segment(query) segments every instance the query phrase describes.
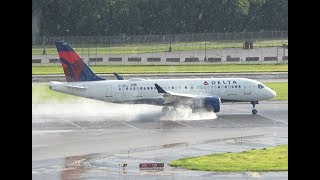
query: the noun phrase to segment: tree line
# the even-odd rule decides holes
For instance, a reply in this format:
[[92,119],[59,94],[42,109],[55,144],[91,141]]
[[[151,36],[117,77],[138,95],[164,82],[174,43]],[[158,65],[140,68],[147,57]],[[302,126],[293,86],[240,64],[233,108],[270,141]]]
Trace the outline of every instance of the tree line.
[[264,31],[284,31],[288,30],[288,0],[32,0],[32,15],[40,17],[39,27],[41,36],[111,36],[124,34],[129,35],[164,34],[199,33],[212,32],[241,32]]

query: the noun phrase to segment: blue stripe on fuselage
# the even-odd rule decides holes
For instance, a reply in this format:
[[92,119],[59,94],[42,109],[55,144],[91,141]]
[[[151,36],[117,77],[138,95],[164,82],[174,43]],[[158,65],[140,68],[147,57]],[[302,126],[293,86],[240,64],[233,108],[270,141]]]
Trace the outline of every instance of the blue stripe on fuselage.
[[[136,100],[120,101],[116,101],[112,103],[123,104],[144,104],[159,105],[164,106],[164,99],[162,98],[155,98],[153,99],[140,99]],[[222,104],[223,103],[230,102],[251,102],[249,101],[239,101],[235,100],[221,99]],[[174,104],[172,103],[168,103],[170,104],[165,104],[166,106],[170,106]]]

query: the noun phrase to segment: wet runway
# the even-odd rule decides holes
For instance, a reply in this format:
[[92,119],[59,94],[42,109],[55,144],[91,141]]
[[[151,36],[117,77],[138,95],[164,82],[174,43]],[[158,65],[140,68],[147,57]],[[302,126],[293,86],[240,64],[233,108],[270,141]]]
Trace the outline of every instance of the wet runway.
[[[32,133],[32,179],[38,179],[201,179],[245,179],[258,177],[265,179],[288,179],[288,172],[252,172],[230,173],[193,171],[170,167],[166,164],[172,160],[184,157],[205,155],[215,153],[245,151],[253,148],[258,149],[283,144],[288,144],[288,101],[267,101],[257,104],[258,115],[251,115],[251,104],[223,104],[219,113],[200,113],[184,118],[189,112],[184,110],[175,114],[161,114],[161,107],[144,105],[116,105],[109,103],[98,103],[94,105],[90,102],[86,103],[54,104],[33,104]],[[139,163],[156,162],[165,164],[164,170],[150,171],[139,170]],[[126,168],[119,167],[119,163],[128,163]]]

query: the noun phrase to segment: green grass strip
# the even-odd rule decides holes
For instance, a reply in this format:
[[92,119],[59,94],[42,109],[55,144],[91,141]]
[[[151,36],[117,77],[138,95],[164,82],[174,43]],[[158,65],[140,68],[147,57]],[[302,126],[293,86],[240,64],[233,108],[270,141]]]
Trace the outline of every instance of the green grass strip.
[[288,82],[265,82],[264,84],[275,91],[277,95],[273,98],[271,99],[274,100],[288,100]]
[[217,171],[237,172],[242,171],[288,171],[288,145],[282,145],[280,146],[258,150],[251,150],[242,152],[234,153],[226,153],[209,155],[205,156],[185,158],[180,159],[171,161],[169,164],[171,166],[179,167],[192,170]]
[[62,93],[50,90],[48,84],[32,84],[32,102],[33,104],[42,103],[52,103],[71,102],[77,102],[82,100],[86,98],[84,98],[75,96]]
[[[92,71],[98,74],[106,73],[106,74],[115,72],[123,74],[150,73],[199,73],[203,72],[204,73],[227,72],[288,72],[288,64],[206,64],[204,65],[107,65],[91,66]],[[32,66],[32,74],[36,75],[39,74],[63,74],[63,70],[61,66]]]

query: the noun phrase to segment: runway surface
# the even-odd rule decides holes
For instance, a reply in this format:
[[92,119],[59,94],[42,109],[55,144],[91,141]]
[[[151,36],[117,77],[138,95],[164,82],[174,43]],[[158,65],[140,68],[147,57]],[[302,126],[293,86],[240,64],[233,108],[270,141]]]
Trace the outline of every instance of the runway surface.
[[[32,179],[182,179],[246,179],[251,178],[274,179],[288,179],[288,172],[252,172],[228,173],[184,170],[166,165],[172,160],[184,157],[205,155],[214,153],[231,152],[238,152],[254,148],[258,149],[283,144],[288,144],[288,101],[269,101],[261,102],[257,105],[258,115],[251,115],[251,104],[223,104],[220,112],[216,114],[205,112],[193,114],[184,109],[174,113],[162,114],[161,107],[145,105],[117,105],[109,103],[94,103],[90,99],[86,102],[78,103],[50,104],[32,104]],[[164,163],[164,170],[152,171],[139,170],[139,163],[151,162]],[[119,163],[128,163],[126,168],[119,167]]]

